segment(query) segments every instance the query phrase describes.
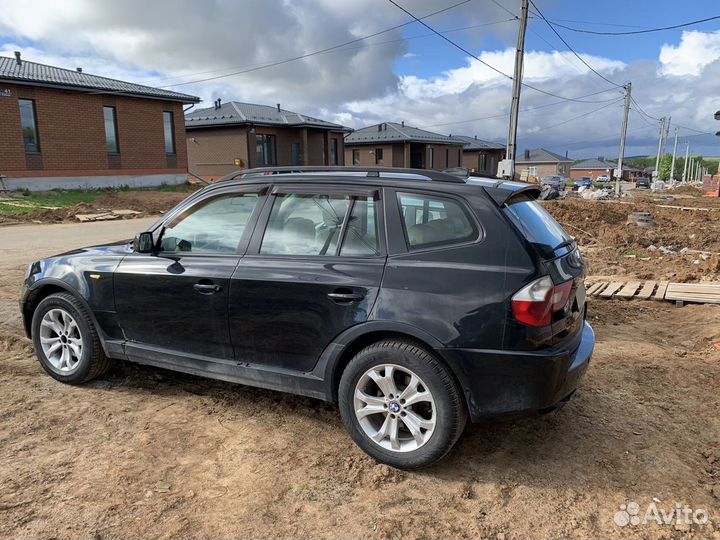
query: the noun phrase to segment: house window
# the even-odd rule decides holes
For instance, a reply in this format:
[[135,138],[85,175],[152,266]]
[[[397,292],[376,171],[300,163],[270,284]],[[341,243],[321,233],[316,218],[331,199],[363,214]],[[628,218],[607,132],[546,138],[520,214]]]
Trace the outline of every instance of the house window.
[[430,164],[429,168],[432,169],[434,169],[435,164],[434,163],[434,148],[432,147],[430,147],[430,158],[429,160]]
[[40,152],[36,113],[34,100],[28,99],[20,99],[19,102],[21,122],[23,140],[26,153],[36,153]]
[[537,175],[537,167],[535,166],[532,166],[528,167],[528,175],[534,177],[538,176]]
[[119,153],[118,136],[117,128],[116,111],[115,107],[109,106],[103,107],[104,121],[106,140],[106,149],[108,153],[113,154]]
[[338,140],[334,138],[330,140],[330,165],[338,165]]
[[457,155],[458,162],[458,166],[462,166],[463,165],[462,156],[462,149],[458,149],[458,157]]
[[447,148],[446,147],[445,164],[447,169],[450,166],[449,161],[449,149]]
[[259,166],[273,166],[277,164],[276,151],[276,140],[274,135],[256,134],[256,142],[257,160]]
[[379,148],[375,149],[375,161],[376,165],[381,164],[383,164],[383,150],[382,148]]
[[296,166],[301,166],[301,160],[300,143],[291,143],[291,165]]
[[487,158],[486,154],[482,153],[479,156],[479,169],[485,171],[487,163],[486,162]]
[[352,165],[359,165],[360,163],[360,150],[356,149],[352,149]]
[[163,114],[164,129],[165,147],[166,154],[171,154],[171,155],[176,153],[175,137],[174,128],[174,119],[172,111],[164,111]]

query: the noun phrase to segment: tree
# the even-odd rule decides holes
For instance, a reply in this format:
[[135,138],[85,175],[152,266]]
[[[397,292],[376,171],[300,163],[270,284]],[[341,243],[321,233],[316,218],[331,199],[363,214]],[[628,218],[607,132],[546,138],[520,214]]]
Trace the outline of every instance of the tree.
[[672,156],[669,154],[664,154],[661,159],[660,162],[658,174],[659,179],[666,181],[670,180],[670,172],[672,161]]

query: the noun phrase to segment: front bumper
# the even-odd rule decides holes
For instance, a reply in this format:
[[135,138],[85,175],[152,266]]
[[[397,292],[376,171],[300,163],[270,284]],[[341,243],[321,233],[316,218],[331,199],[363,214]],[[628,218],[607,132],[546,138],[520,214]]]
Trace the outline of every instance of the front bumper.
[[504,351],[468,349],[439,349],[440,353],[458,378],[465,395],[471,420],[475,423],[491,417],[529,414],[547,411],[557,406],[575,391],[588,366],[595,344],[594,332],[588,323],[584,322],[580,341],[574,350],[555,348],[532,352],[520,351]]

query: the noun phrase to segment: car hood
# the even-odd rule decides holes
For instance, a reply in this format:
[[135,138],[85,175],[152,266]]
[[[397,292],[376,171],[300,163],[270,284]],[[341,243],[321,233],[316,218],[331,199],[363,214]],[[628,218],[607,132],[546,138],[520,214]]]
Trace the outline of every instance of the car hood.
[[61,253],[60,253],[47,258],[52,259],[73,256],[77,256],[84,255],[92,257],[101,256],[111,256],[118,255],[123,256],[132,252],[132,240],[123,240],[103,245],[99,245],[80,248]]

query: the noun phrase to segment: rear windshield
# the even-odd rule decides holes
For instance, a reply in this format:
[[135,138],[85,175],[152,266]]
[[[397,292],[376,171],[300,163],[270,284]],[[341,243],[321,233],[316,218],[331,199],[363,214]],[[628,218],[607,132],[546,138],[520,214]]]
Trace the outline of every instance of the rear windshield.
[[541,254],[547,257],[552,257],[557,249],[571,244],[573,240],[549,213],[531,196],[521,193],[511,198],[503,207],[503,211],[528,241],[536,247]]

